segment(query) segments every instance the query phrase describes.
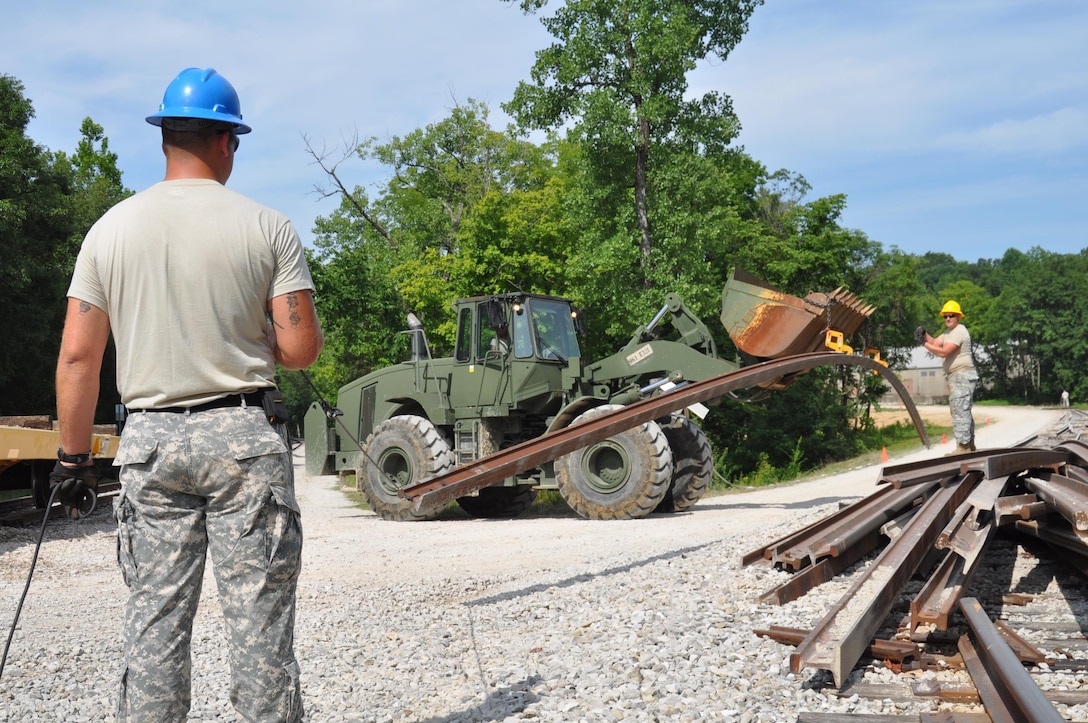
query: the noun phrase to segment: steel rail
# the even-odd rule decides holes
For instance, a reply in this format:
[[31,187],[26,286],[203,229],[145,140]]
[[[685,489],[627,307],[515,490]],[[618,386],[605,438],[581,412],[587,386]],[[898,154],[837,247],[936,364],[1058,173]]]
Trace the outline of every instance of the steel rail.
[[845,595],[836,603],[791,656],[790,669],[796,674],[806,667],[830,670],[837,686],[841,687],[847,675],[863,654],[870,640],[897,599],[903,586],[913,574],[954,512],[967,497],[979,479],[979,473],[973,472],[938,490],[928,498],[904,529],[865,570]]
[[982,480],[960,507],[935,542],[935,549],[949,551],[928,578],[918,593],[911,601],[909,622],[912,639],[929,635],[919,631],[924,625],[931,625],[938,631],[948,630],[949,619],[974,576],[987,546],[996,529],[992,512],[1010,480],[1008,476]]
[[982,472],[986,479],[1005,477],[1027,470],[1048,470],[1059,473],[1069,461],[1069,453],[1039,448],[1024,448],[1013,450],[1001,451],[991,450],[985,457],[963,461],[960,468],[961,473],[974,469]]
[[1035,478],[1024,478],[1023,485],[1052,507],[1071,524],[1074,532],[1083,540],[1088,541],[1088,485],[1060,474],[1040,471],[1035,474]]
[[819,585],[829,581],[879,547],[885,537],[879,529],[873,529],[866,537],[848,548],[839,556],[822,558],[814,564],[792,575],[784,582],[760,595],[759,600],[764,603],[782,605],[799,598]]
[[866,356],[833,352],[816,352],[756,364],[698,382],[683,384],[668,392],[639,401],[614,412],[535,438],[401,489],[399,495],[410,500],[416,513],[432,511],[453,500],[534,468],[618,433],[697,403],[717,399],[732,391],[768,383],[790,374],[798,374],[822,366],[858,366],[879,373],[898,393],[910,415],[921,440],[928,447],[929,443],[924,424],[908,392],[894,372],[879,362]]
[[885,487],[826,518],[828,524],[807,528],[805,533],[772,546],[768,551],[771,562],[798,570],[827,557],[837,557],[846,553],[868,537],[870,533],[908,510],[916,500],[926,495],[935,485],[923,487],[914,486],[903,489]]
[[1046,516],[1049,510],[1046,503],[1033,494],[1020,494],[997,499],[993,508],[995,524],[1000,527],[1022,520],[1029,520],[1038,519]]
[[962,525],[958,527],[955,546],[950,545],[947,554],[910,603],[910,633],[913,641],[921,626],[932,624],[936,630],[943,631],[948,629],[950,616],[974,577],[987,544],[996,528],[991,523],[978,530],[972,530]]
[[992,455],[1020,451],[1019,449],[989,449],[946,457],[888,466],[882,468],[877,484],[889,484],[897,488],[920,484],[927,482],[951,480],[961,474],[963,464],[983,460]]
[[1088,560],[1088,545],[1064,522],[1057,526],[1049,523],[1046,517],[1039,519],[1019,520],[1014,523],[1016,531],[1043,541],[1053,546],[1061,548]]
[[1064,720],[1024,667],[1022,663],[975,598],[963,598],[959,604],[969,626],[970,636],[962,636],[959,643],[960,651],[972,680],[975,684],[986,712],[995,723],[1059,723]]
[[1054,447],[1055,450],[1068,452],[1073,459],[1069,462],[1083,466],[1088,466],[1088,442],[1078,439],[1068,439],[1063,441]]

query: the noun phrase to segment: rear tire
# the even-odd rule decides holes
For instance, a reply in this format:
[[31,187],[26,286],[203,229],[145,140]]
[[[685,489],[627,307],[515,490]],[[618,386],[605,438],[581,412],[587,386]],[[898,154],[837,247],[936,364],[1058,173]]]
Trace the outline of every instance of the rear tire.
[[682,512],[691,508],[706,492],[713,474],[713,454],[707,438],[701,428],[682,414],[672,414],[660,425],[672,451],[674,470],[670,486],[656,512]]
[[454,455],[449,445],[433,423],[422,417],[411,415],[391,417],[380,423],[368,437],[363,447],[365,454],[362,469],[358,471],[359,486],[371,509],[383,519],[405,521],[434,519],[440,510],[423,513],[414,512],[411,502],[398,494],[401,489],[415,484],[431,476],[446,472],[454,466]]
[[[642,518],[655,510],[667,492],[673,471],[671,451],[664,434],[656,422],[651,421],[619,433],[607,439],[556,459],[555,468],[559,491],[569,506],[583,518],[601,520]],[[571,423],[576,424],[621,408],[621,405],[606,404],[583,413]]]
[[475,518],[498,519],[515,518],[528,509],[536,498],[536,490],[528,486],[494,486],[481,489],[476,496],[465,496],[457,498],[458,505],[470,516]]
[[51,493],[51,488],[49,477],[56,463],[43,460],[33,460],[29,462],[31,487],[33,501],[36,508],[43,509],[47,507]]

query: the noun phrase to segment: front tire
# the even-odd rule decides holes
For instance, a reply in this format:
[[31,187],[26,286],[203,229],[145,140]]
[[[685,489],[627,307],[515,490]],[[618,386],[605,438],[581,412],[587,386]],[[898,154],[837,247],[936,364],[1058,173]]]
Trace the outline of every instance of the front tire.
[[372,510],[383,519],[405,521],[434,519],[441,510],[435,510],[426,514],[415,512],[410,501],[399,496],[399,491],[431,476],[446,472],[454,466],[454,455],[449,445],[434,424],[425,418],[413,415],[391,417],[380,423],[368,437],[363,448],[366,455],[363,461],[364,466],[357,474],[360,488]]
[[691,508],[706,492],[713,474],[713,454],[707,438],[701,428],[682,414],[672,414],[661,425],[672,452],[674,469],[670,487],[655,512],[682,512]]
[[[559,491],[569,506],[582,517],[597,520],[642,518],[655,510],[666,494],[673,472],[672,455],[664,433],[656,422],[651,421],[619,433],[607,439],[563,456],[556,460],[555,467]],[[606,404],[584,412],[571,423],[577,424],[619,409],[621,405]]]

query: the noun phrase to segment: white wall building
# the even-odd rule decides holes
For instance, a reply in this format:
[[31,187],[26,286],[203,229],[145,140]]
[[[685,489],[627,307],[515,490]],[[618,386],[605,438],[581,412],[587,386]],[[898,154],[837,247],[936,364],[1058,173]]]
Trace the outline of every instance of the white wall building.
[[[912,350],[907,368],[897,371],[897,375],[916,404],[947,404],[948,392],[940,358],[920,346]],[[893,406],[900,403],[899,397],[892,388],[880,401],[881,406]]]

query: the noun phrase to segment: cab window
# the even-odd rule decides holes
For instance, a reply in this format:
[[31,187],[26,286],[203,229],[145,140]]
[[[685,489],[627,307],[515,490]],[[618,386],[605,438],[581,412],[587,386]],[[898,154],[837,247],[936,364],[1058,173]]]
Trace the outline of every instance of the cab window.
[[458,327],[455,351],[455,356],[458,361],[466,362],[470,360],[471,356],[472,314],[472,309],[468,307],[463,307],[460,311],[458,319]]

